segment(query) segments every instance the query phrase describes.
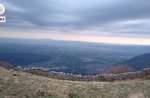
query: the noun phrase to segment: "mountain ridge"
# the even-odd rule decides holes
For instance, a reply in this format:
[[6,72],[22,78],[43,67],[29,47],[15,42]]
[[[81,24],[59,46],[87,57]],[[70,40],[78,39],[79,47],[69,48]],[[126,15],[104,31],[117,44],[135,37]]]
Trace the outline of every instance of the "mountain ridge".
[[115,65],[126,65],[132,68],[136,71],[149,67],[150,67],[150,53],[146,53],[146,54],[139,55],[125,61],[118,64]]

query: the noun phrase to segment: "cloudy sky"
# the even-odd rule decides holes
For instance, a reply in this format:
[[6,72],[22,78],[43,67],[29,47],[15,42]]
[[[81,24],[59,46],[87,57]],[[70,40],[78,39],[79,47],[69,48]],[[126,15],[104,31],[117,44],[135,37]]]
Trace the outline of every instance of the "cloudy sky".
[[150,44],[150,0],[1,0],[0,3],[4,5],[6,10],[4,15],[8,18],[6,23],[0,23],[0,37],[5,37],[26,38],[46,38],[64,40],[74,40],[81,41],[100,42],[112,43],[123,44]]

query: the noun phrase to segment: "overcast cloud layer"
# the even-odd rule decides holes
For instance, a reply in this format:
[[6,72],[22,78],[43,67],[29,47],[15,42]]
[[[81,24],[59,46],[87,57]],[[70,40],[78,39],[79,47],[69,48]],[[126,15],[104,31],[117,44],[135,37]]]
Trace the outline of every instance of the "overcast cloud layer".
[[0,24],[0,29],[7,30],[19,31],[22,30],[42,30],[51,33],[51,31],[55,31],[64,34],[76,34],[85,35],[108,36],[112,36],[131,37],[135,37],[150,38],[150,0],[1,0],[0,3],[1,3],[5,6],[6,10],[5,14],[7,18],[7,23],[3,24]]

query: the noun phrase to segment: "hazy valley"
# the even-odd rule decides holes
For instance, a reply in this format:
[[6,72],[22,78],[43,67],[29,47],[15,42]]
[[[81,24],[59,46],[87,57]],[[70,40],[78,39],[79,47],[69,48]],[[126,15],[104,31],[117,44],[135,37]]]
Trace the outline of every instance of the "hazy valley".
[[[97,43],[93,43],[66,41],[49,40],[43,39],[39,40],[33,39],[0,39],[0,61],[8,62],[9,63],[13,65],[13,67],[19,66],[24,67],[34,67],[32,66],[38,67],[42,67],[47,68],[51,71],[55,71],[69,73],[87,75],[92,75],[102,73],[107,73],[111,67],[115,65],[116,64],[129,64],[127,63],[122,63],[129,59],[142,54],[149,53],[150,53],[150,46],[130,45],[123,45],[107,44],[101,43],[103,44]],[[138,64],[131,65],[132,69],[138,70],[142,69],[147,66],[148,67],[150,63],[146,61],[144,66],[144,61],[142,66],[139,62],[140,65],[136,66]],[[149,56],[148,58],[145,60],[149,60]],[[138,60],[140,63],[141,61]],[[142,60],[146,58],[141,59]]]

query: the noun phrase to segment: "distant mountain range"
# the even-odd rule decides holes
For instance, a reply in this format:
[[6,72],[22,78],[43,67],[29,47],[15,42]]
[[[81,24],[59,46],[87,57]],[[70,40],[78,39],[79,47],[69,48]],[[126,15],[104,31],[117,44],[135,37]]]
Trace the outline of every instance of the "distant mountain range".
[[136,71],[140,70],[144,68],[150,67],[150,53],[148,53],[146,54],[140,55],[127,60],[121,63],[117,64],[117,65],[121,64],[119,65],[126,65],[132,68]]

